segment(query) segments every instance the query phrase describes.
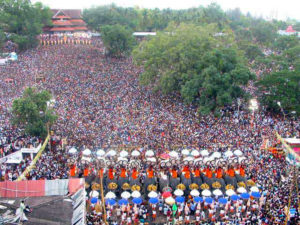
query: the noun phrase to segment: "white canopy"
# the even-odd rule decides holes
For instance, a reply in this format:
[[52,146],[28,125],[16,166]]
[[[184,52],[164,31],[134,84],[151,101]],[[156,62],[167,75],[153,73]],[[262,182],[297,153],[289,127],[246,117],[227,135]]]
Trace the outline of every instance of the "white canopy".
[[93,198],[94,197],[98,197],[99,196],[99,192],[94,190],[92,190],[89,195],[91,195],[89,196]]
[[209,197],[207,196],[211,196],[211,191],[210,191],[207,189],[206,189],[202,191],[202,196]]
[[189,193],[193,196],[199,196],[200,194],[198,190],[194,189]]
[[158,195],[156,192],[152,191],[148,194],[149,199],[150,198],[156,198]]
[[169,154],[171,157],[178,158],[178,153],[175,151],[171,151]]
[[136,150],[135,150],[130,154],[135,157],[136,157],[140,156],[140,152]]
[[233,156],[233,152],[229,150],[224,153],[224,155],[227,157],[229,157]]
[[124,191],[121,195],[122,198],[127,199],[131,197],[131,195],[128,191]]
[[204,149],[206,150],[203,150],[199,153],[203,156],[208,156],[209,154],[208,150]]
[[128,156],[128,152],[123,150],[123,151],[120,152],[120,157],[127,157]]
[[251,192],[259,192],[259,190],[257,186],[254,186],[250,188]]
[[234,153],[234,155],[238,156],[242,156],[243,154],[241,150],[235,150]]
[[184,193],[181,189],[177,189],[174,191],[174,195],[178,196],[182,196]]
[[107,152],[107,156],[111,156],[112,157],[116,155],[116,151],[114,150],[109,150],[111,151]]
[[192,156],[197,157],[200,155],[199,151],[195,149],[191,152],[191,154]]
[[188,149],[184,149],[183,151],[182,149],[182,153],[181,151],[182,155],[183,155],[187,156],[188,154],[189,156],[190,152]]
[[148,150],[147,152],[146,150],[145,156],[148,157],[153,157],[154,156],[154,152],[152,150]]
[[239,187],[237,190],[238,193],[246,193],[247,192],[245,188],[243,187]]
[[133,191],[131,194],[131,195],[133,198],[137,198],[141,197],[141,193],[138,191]]
[[223,194],[221,190],[219,189],[217,189],[213,191],[213,194],[216,196],[221,196]]
[[235,194],[234,190],[230,189],[228,189],[227,191],[226,189],[226,194],[227,196],[231,196]]
[[114,193],[110,191],[110,192],[107,193],[105,197],[105,198],[110,199],[115,199],[116,197],[115,193]]

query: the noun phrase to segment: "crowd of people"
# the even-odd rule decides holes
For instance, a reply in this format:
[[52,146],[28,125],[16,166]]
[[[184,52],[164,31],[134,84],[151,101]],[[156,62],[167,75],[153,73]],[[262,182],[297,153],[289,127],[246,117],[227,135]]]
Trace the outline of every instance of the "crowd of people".
[[[13,99],[21,96],[25,87],[34,86],[41,90],[45,89],[51,92],[55,101],[54,108],[58,115],[58,120],[52,128],[59,140],[65,138],[67,143],[67,149],[73,146],[80,150],[88,148],[92,150],[118,148],[132,148],[142,151],[149,149],[153,149],[159,153],[185,147],[201,149],[207,149],[211,152],[218,151],[224,151],[229,148],[242,150],[250,158],[247,173],[265,192],[265,202],[257,214],[243,215],[237,208],[230,220],[238,220],[254,224],[264,224],[282,224],[285,218],[284,209],[288,203],[289,185],[292,179],[289,165],[284,158],[276,158],[268,152],[261,151],[261,147],[266,141],[270,147],[277,144],[275,130],[284,137],[300,136],[300,121],[289,118],[285,120],[280,116],[267,113],[262,106],[252,114],[248,109],[248,105],[245,101],[240,105],[234,104],[230,107],[223,108],[220,112],[221,116],[217,118],[213,114],[203,117],[197,114],[197,110],[192,106],[185,105],[177,96],[163,96],[159,93],[154,93],[147,87],[143,87],[139,85],[138,77],[142,70],[134,65],[131,58],[117,59],[105,57],[101,41],[91,45],[60,45],[44,46],[29,50],[19,55],[19,60],[0,67],[0,102],[1,152],[2,156],[14,151],[14,144],[16,140],[21,140],[23,146],[29,144],[34,140],[23,135],[21,130],[10,124],[11,114],[10,110]],[[69,174],[66,154],[59,144],[44,153],[33,170],[28,174],[27,179],[60,179],[67,178]],[[26,157],[19,165],[6,165],[0,168],[3,179],[15,180],[32,160]],[[139,217],[144,217],[140,207],[135,211],[133,206],[129,211],[121,213],[126,215],[127,224],[132,224],[137,217],[131,217],[138,211]],[[195,215],[194,204],[187,202],[183,208]],[[92,208],[88,218],[99,214]],[[297,196],[294,196],[292,204],[297,208]],[[253,86],[244,88],[253,94]],[[7,78],[13,79],[13,83],[4,82]],[[153,213],[153,209],[147,207],[145,211]],[[38,80],[37,77],[44,77],[44,80]],[[127,217],[132,219],[129,223]],[[160,211],[155,209],[158,215]]]

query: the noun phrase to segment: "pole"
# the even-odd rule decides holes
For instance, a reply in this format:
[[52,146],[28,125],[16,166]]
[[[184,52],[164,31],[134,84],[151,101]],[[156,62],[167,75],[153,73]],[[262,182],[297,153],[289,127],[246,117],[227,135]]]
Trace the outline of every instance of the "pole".
[[296,167],[294,164],[293,168],[294,166],[294,174],[293,179],[291,183],[290,190],[289,199],[288,206],[287,210],[286,215],[285,225],[287,225],[290,215],[289,217],[290,211],[291,202],[293,187],[293,185],[296,179]]
[[104,197],[103,184],[103,177],[101,173],[101,168],[100,170],[100,175],[99,173],[100,179],[100,184],[101,198],[103,210],[103,219],[105,224],[108,225],[108,222],[106,220],[107,215],[106,214],[106,210]]

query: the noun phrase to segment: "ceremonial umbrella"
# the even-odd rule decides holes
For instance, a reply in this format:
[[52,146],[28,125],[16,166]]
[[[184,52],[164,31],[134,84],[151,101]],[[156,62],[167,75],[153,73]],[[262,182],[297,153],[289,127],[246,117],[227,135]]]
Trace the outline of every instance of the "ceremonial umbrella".
[[195,197],[194,196],[194,200],[197,204],[198,202],[202,203],[203,202],[203,198],[201,197],[197,197],[199,196]]
[[260,198],[261,196],[262,195],[258,192],[253,192],[252,191],[251,196],[255,198]]
[[173,205],[175,203],[175,199],[173,197],[169,197],[165,199],[165,202],[170,205]]
[[137,198],[141,197],[141,193],[138,191],[133,191],[131,194],[131,195],[133,198]]
[[134,150],[131,154],[132,156],[137,157],[140,155],[140,152],[136,150]]
[[220,198],[219,201],[220,204],[226,204],[227,203],[227,199],[225,198]]
[[242,156],[243,154],[241,150],[235,150],[234,153],[236,156]]
[[211,196],[211,192],[208,190],[206,189],[202,191],[202,196],[207,196],[205,197]]
[[128,204],[128,200],[126,199],[122,199],[118,201],[118,204],[121,205],[127,205]]
[[249,194],[245,192],[246,193],[242,193],[241,196],[240,194],[241,198],[245,199],[249,199],[250,195]]
[[178,153],[176,151],[172,151],[168,154],[172,157],[177,158],[178,157]]
[[105,197],[105,198],[109,199],[113,199],[117,197],[116,196],[115,193],[114,193],[110,191],[110,192],[107,193]]
[[259,190],[257,186],[254,186],[250,188],[250,191],[253,192],[259,192]]
[[174,195],[178,196],[182,196],[184,193],[181,189],[177,189],[174,191]]
[[227,196],[231,196],[237,193],[233,192],[235,191],[231,189],[227,189],[229,190],[226,190],[226,194]]
[[116,155],[116,151],[114,150],[110,150],[107,154],[107,156],[111,156],[112,157]]
[[87,149],[86,149],[81,153],[85,156],[90,156],[91,154],[91,150]]
[[237,190],[238,193],[246,193],[248,191],[243,187],[239,187]]
[[211,155],[215,158],[221,158],[221,153],[219,152],[215,152]]
[[152,150],[148,150],[147,152],[146,150],[145,156],[149,157],[153,157],[154,156],[154,152]]
[[206,199],[205,197],[205,202],[209,204],[212,204],[213,202],[213,198],[209,197],[207,197]]
[[123,151],[120,152],[120,157],[124,157],[123,158],[128,156],[128,152],[123,150]]
[[90,197],[98,197],[99,196],[99,192],[94,190],[93,189],[90,193]]
[[191,152],[191,154],[192,156],[197,157],[200,155],[199,151],[195,149]]
[[226,157],[230,157],[234,155],[233,154],[232,151],[229,150],[224,153],[224,154]]
[[156,192],[152,191],[148,194],[149,199],[150,198],[156,198],[158,195]]
[[133,198],[132,202],[135,204],[141,204],[143,202],[141,198]]
[[203,150],[199,153],[203,156],[208,156],[209,154],[208,150]]
[[172,196],[173,195],[169,192],[164,192],[162,195],[163,198],[167,198]]
[[240,199],[238,195],[232,195],[231,198],[231,200],[236,201],[239,199]]
[[193,196],[199,196],[200,194],[198,190],[194,189],[189,193]]
[[132,196],[131,195],[128,191],[124,191],[121,195],[122,198],[124,199],[128,199]]
[[187,156],[188,154],[189,156],[190,152],[188,149],[184,149],[183,151],[182,149],[182,153],[181,151],[182,155],[183,155]]
[[107,205],[111,205],[112,206],[116,204],[116,201],[113,199],[107,199],[106,202]]
[[97,203],[98,199],[95,197],[94,196],[91,200],[92,205],[93,204]]
[[77,152],[76,148],[72,147],[73,148],[69,149],[69,153],[72,154],[78,153]]
[[165,160],[169,159],[170,157],[170,155],[166,153],[164,153],[160,155],[160,159],[161,158]]
[[213,191],[213,194],[216,196],[221,196],[223,194],[221,190],[219,189],[217,189]]
[[185,198],[181,196],[179,196],[175,198],[176,202],[181,203],[183,203],[185,200]]
[[97,156],[101,157],[105,155],[105,151],[101,149],[100,149],[96,152]]
[[150,198],[149,201],[150,204],[157,204],[159,202],[158,198]]

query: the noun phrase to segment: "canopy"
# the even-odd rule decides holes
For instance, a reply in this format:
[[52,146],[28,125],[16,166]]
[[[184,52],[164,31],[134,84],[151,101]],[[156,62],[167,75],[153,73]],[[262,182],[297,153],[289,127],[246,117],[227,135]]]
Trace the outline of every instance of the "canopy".
[[175,199],[173,197],[169,197],[165,199],[165,202],[170,205],[173,205],[175,203]]
[[86,149],[81,153],[85,156],[90,156],[91,154],[91,150],[87,149]]
[[112,157],[116,155],[116,151],[114,150],[110,150],[107,154],[107,156],[111,156]]
[[252,191],[251,196],[255,198],[260,198],[261,196],[262,195],[258,192],[253,192]]
[[195,197],[194,200],[197,204],[199,202],[202,203],[203,202],[203,198],[201,197]]
[[128,200],[126,199],[122,199],[118,201],[118,204],[121,205],[127,205],[128,204]]
[[107,205],[111,205],[112,206],[116,204],[116,201],[113,199],[107,199],[106,202]]
[[202,196],[211,196],[211,192],[208,190],[206,189],[202,191]]
[[166,153],[164,153],[160,155],[160,158],[165,159],[165,160],[170,158],[170,155]]
[[178,157],[178,153],[176,151],[172,151],[168,154],[172,157],[177,158]]
[[148,150],[147,152],[146,150],[145,156],[149,157],[153,157],[154,156],[154,152],[152,150]]
[[198,190],[194,189],[189,193],[193,196],[199,196],[200,194]]
[[128,156],[128,152],[123,150],[123,151],[120,152],[120,157],[124,157],[123,158]]
[[110,192],[107,193],[105,197],[105,198],[112,199],[116,198],[116,197],[115,193],[114,193],[110,191]]
[[150,198],[156,198],[158,195],[156,192],[152,191],[148,194],[149,199]]
[[223,194],[221,190],[219,189],[217,189],[213,191],[213,194],[216,196],[221,196]]
[[133,198],[132,202],[135,204],[141,204],[143,202],[141,198]]
[[105,151],[101,149],[100,149],[96,152],[97,156],[101,157],[105,155]]
[[246,193],[248,191],[243,187],[239,187],[237,190],[238,193]]
[[232,195],[231,198],[231,200],[236,201],[241,198],[237,195]]
[[92,205],[93,204],[96,204],[98,200],[96,197],[93,197],[91,200]]
[[162,195],[163,198],[167,198],[172,196],[173,195],[169,192],[164,192]]
[[92,190],[89,195],[91,196],[89,197],[98,197],[99,196],[99,192],[94,190]]
[[131,195],[128,191],[124,191],[121,195],[121,196],[123,199],[127,199],[131,197]]
[[184,193],[181,189],[177,189],[174,191],[174,195],[178,196],[182,196]]
[[207,197],[206,199],[205,197],[205,202],[209,204],[212,204],[213,202],[213,198],[209,197]]
[[135,157],[136,157],[140,156],[140,152],[136,150],[135,150],[130,154]]
[[238,156],[242,156],[243,154],[241,150],[235,150],[234,153],[234,155]]
[[149,201],[150,204],[157,204],[159,202],[158,198],[150,198]]
[[242,199],[249,199],[250,195],[247,193],[243,193],[240,195]]
[[72,147],[73,148],[69,149],[69,153],[72,154],[78,153],[77,152],[76,148]]
[[227,196],[231,196],[235,194],[236,194],[234,190],[230,189],[228,189],[227,191],[226,189],[226,194]]
[[220,198],[219,201],[220,204],[226,204],[227,203],[227,199],[225,198]]
[[133,198],[137,198],[141,197],[141,193],[138,191],[133,191],[131,194],[131,195]]
[[203,156],[208,156],[209,154],[208,150],[203,150],[199,153]]
[[185,200],[185,198],[181,196],[179,196],[175,198],[176,202],[181,203],[183,203]]
[[182,155],[183,155],[187,156],[188,154],[189,156],[190,152],[188,149],[184,149],[183,151],[182,149],[182,153],[181,151]]
[[191,153],[192,156],[197,157],[200,155],[199,151],[195,149],[195,151],[194,149]]

